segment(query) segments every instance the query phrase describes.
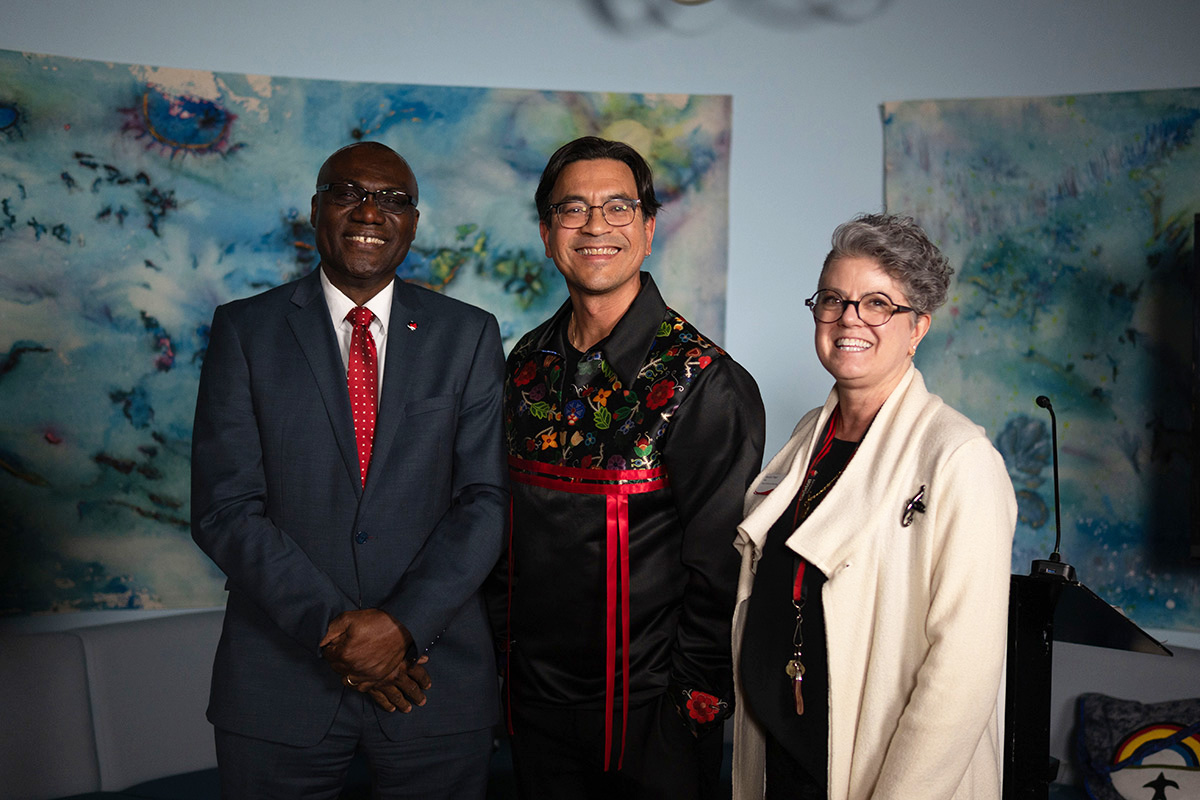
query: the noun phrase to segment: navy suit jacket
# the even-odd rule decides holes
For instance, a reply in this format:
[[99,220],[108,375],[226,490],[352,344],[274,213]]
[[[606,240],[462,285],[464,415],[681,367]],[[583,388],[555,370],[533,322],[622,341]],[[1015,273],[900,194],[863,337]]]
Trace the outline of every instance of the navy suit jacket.
[[385,734],[395,740],[489,727],[498,717],[495,661],[479,587],[500,553],[508,503],[501,416],[503,357],[496,320],[481,309],[396,280],[371,465],[365,490],[361,485],[346,373],[316,270],[301,280],[216,308],[201,377],[193,434],[192,529],[194,539],[227,576],[228,601],[223,631],[215,660],[208,717],[215,726],[244,735],[299,746],[313,745],[326,735],[345,689],[318,650],[331,619],[348,610],[380,607],[409,628],[433,680],[426,705],[406,714],[376,709]]

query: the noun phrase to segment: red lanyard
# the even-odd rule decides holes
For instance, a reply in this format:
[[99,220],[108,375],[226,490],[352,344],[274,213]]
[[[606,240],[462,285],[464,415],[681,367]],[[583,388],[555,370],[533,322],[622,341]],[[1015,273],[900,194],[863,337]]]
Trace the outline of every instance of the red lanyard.
[[[793,528],[799,523],[798,519],[802,498],[809,489],[816,475],[816,468],[820,461],[830,452],[835,435],[837,424],[840,418],[840,406],[836,406],[827,425],[821,446],[811,460],[805,482],[798,497],[793,522]],[[803,601],[802,586],[807,561],[800,556],[793,587],[793,602],[798,603]]]
[[802,587],[803,579],[807,562],[802,558],[798,558],[799,563],[797,569],[793,590],[793,603],[799,603],[803,601]]

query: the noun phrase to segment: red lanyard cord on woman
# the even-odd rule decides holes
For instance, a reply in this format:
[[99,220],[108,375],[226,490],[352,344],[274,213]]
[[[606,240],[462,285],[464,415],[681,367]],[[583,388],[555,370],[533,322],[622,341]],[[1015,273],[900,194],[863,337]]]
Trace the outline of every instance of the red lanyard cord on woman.
[[[793,656],[787,663],[785,671],[793,686],[796,712],[798,716],[803,714],[804,706],[801,688],[805,669],[801,660],[803,640],[801,629],[804,603],[803,581],[807,562],[804,558],[798,556],[798,564],[793,586],[792,601],[796,611],[796,624],[793,636]],[[840,414],[839,407],[835,407],[826,429],[821,445],[811,460],[805,481],[798,495],[793,520],[793,529],[799,526],[802,507],[806,519],[811,509],[813,502],[832,486],[841,473],[836,474],[820,491],[811,493],[817,474],[817,466],[831,451]]]

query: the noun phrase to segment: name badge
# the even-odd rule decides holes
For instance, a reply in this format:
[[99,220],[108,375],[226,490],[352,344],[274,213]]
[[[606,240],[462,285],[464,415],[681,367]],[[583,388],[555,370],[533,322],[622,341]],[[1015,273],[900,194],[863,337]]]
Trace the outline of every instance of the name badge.
[[780,474],[769,474],[764,476],[754,491],[754,495],[769,495],[783,480],[786,475]]

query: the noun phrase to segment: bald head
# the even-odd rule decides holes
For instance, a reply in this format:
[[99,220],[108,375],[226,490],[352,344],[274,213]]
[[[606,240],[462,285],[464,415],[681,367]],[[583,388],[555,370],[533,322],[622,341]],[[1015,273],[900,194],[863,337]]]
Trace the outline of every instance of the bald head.
[[419,199],[416,177],[407,161],[393,149],[379,142],[368,141],[354,143],[340,148],[328,157],[319,170],[317,181],[318,185],[339,181],[338,175],[342,174],[347,163],[370,164],[382,170],[394,169],[398,168],[408,175],[405,185],[393,187],[403,190],[412,197],[414,206]]

